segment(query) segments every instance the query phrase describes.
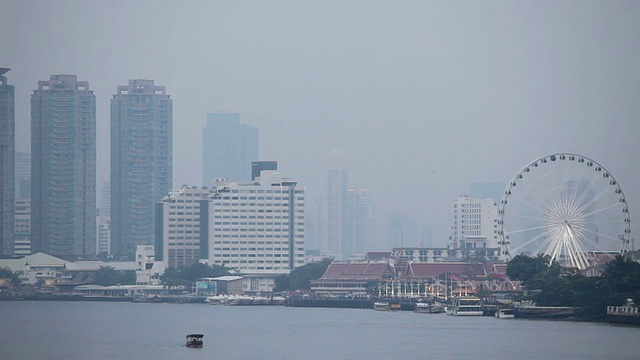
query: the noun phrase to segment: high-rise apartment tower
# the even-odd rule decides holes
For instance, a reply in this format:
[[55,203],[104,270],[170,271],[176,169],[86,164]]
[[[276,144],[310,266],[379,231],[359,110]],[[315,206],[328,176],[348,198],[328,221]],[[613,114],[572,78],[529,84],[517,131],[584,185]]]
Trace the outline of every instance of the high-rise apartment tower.
[[13,86],[7,84],[7,78],[3,75],[10,70],[7,68],[0,68],[0,255],[11,255],[13,252],[14,212],[15,180],[15,91]]
[[32,157],[31,188],[32,210],[31,227],[32,249],[33,253],[40,251],[57,256],[82,256],[95,254],[96,198],[96,99],[87,81],[77,81],[76,75],[52,75],[48,81],[38,81],[38,89],[31,95],[31,151]]
[[156,86],[153,80],[130,80],[127,86],[117,86],[117,92],[111,100],[111,232],[111,253],[116,259],[132,258],[137,245],[152,245],[154,240],[154,212],[155,202],[163,198],[172,189],[172,101],[163,86]]

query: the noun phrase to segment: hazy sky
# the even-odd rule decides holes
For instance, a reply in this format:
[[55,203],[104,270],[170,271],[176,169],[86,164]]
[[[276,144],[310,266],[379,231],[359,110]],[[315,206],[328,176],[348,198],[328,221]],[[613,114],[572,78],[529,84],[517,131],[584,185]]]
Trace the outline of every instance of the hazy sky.
[[640,217],[640,143],[640,3],[636,1],[438,1],[313,1],[4,1],[0,9],[0,67],[9,67],[8,80],[16,86],[17,150],[29,151],[29,99],[39,80],[47,80],[51,74],[74,74],[91,85],[97,97],[99,185],[109,177],[109,100],[117,87],[135,78],[153,79],[172,95],[174,108],[174,187],[186,184],[201,185],[202,159],[201,140],[206,112],[239,111],[242,121],[261,128],[261,159],[278,161],[285,175],[298,178],[307,187],[309,208],[320,194],[323,171],[333,148],[342,149],[347,159],[351,186],[368,188],[376,202],[376,210],[383,224],[389,212],[400,212],[433,225],[436,245],[444,245],[451,225],[453,198],[468,191],[469,182],[508,182],[523,166],[542,155],[563,151],[576,152],[595,159],[611,171],[625,190],[638,240]]

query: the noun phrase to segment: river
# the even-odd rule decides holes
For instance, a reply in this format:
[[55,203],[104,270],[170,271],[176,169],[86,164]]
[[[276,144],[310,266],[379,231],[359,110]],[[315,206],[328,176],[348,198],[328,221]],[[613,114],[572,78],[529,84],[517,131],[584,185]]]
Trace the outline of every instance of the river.
[[[0,359],[228,359],[518,359],[638,359],[640,355],[640,328],[577,322],[510,319],[500,320],[490,317],[457,317],[440,314],[418,314],[410,312],[380,312],[372,310],[313,308],[289,308],[277,306],[212,306],[204,304],[164,304],[93,302],[0,301]],[[184,347],[184,338],[187,333],[204,333],[204,346],[201,350]]]

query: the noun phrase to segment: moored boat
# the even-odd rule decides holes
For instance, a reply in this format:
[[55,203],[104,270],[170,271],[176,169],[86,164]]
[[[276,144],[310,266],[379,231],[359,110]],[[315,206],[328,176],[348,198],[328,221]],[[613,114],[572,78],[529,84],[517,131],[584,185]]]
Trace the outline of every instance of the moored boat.
[[436,314],[445,312],[444,306],[442,304],[436,303],[427,303],[419,302],[417,303],[416,303],[414,308],[414,312],[419,313]]
[[510,309],[502,308],[504,309],[499,309],[495,312],[494,316],[499,319],[512,319],[515,317],[515,313],[514,309]]
[[455,298],[450,310],[449,315],[460,316],[483,316],[482,303],[481,298],[473,297],[468,297],[459,297]]
[[621,306],[607,306],[607,321],[614,323],[629,324],[640,325],[640,306],[634,303],[633,299],[627,299],[625,304]]
[[381,311],[387,311],[391,310],[391,306],[390,306],[389,302],[374,302],[374,310]]

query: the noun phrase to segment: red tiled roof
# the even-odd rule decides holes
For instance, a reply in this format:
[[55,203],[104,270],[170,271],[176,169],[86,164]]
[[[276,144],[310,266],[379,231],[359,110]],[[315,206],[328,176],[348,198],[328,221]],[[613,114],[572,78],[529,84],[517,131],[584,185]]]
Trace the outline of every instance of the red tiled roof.
[[456,274],[462,276],[486,276],[486,272],[484,268],[483,264],[453,263],[410,263],[406,274],[420,278],[431,278],[439,276],[443,274],[450,273]]
[[388,271],[390,271],[389,266],[385,263],[331,263],[324,274],[319,280],[376,280],[381,279],[383,274]]
[[349,265],[348,263],[331,263],[325,272],[326,273],[322,276],[329,275],[342,275]]

